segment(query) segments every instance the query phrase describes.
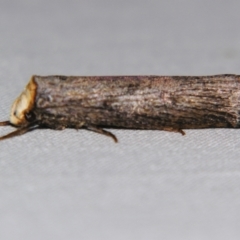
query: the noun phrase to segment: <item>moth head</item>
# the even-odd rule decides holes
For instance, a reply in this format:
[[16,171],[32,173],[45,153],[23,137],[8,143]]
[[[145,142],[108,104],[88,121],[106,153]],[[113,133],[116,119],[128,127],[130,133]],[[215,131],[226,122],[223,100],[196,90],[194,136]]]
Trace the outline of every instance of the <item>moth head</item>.
[[12,106],[10,116],[10,123],[16,126],[25,126],[29,124],[33,119],[32,112],[33,107],[34,107],[36,91],[37,87],[35,82],[34,81],[34,77],[32,77],[22,93],[20,95],[14,102]]

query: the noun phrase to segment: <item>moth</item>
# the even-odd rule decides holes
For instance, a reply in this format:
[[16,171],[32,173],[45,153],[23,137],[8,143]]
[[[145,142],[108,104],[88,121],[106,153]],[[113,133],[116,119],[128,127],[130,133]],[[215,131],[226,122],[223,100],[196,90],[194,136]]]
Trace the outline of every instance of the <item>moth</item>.
[[12,105],[9,121],[4,121],[0,123],[1,126],[10,125],[18,129],[4,136],[0,137],[1,140],[24,134],[35,129],[48,128],[58,130],[62,130],[66,128],[85,129],[111,137],[117,143],[117,137],[105,129],[109,128],[159,130],[178,132],[184,135],[183,129],[226,128],[239,128],[240,112],[240,75],[226,75],[200,76],[77,76],[32,76],[24,90]]

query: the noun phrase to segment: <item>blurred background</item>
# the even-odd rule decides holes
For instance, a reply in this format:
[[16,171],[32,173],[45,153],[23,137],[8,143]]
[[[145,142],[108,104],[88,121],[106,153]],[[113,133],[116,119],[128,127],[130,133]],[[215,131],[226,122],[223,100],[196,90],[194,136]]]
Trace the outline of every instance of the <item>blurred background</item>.
[[[167,132],[149,131],[111,130],[118,136],[120,143],[115,145],[111,139],[90,132],[70,130],[62,131],[45,130],[32,132],[26,135],[1,142],[0,149],[0,239],[122,239],[127,240],[140,239],[240,239],[240,165],[239,161],[240,151],[239,131],[226,129],[210,130],[188,130],[186,136]],[[200,75],[230,73],[239,74],[240,56],[240,33],[239,29],[240,17],[240,2],[236,0],[180,0],[161,1],[157,0],[67,0],[1,0],[0,5],[0,119],[5,120],[8,116],[12,102],[22,90],[32,74],[45,75],[52,74],[75,75]],[[1,128],[1,134],[11,131],[11,127]]]

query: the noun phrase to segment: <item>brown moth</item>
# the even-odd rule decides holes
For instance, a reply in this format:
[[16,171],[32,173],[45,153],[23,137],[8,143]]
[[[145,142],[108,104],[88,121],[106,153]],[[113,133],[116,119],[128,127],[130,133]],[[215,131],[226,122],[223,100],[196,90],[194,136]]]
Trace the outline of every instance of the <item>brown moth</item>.
[[163,130],[184,133],[182,129],[223,128],[239,128],[240,112],[240,75],[214,75],[212,76],[102,76],[91,77],[69,76],[33,76],[22,93],[15,101],[12,107],[9,121],[0,122],[2,126],[10,125],[18,128],[13,132],[1,137],[0,140],[23,134],[29,131],[41,128],[47,128],[59,130],[67,128],[73,128],[78,129],[82,128],[112,137],[116,143],[118,139],[110,132],[103,129],[108,128],[141,129]]

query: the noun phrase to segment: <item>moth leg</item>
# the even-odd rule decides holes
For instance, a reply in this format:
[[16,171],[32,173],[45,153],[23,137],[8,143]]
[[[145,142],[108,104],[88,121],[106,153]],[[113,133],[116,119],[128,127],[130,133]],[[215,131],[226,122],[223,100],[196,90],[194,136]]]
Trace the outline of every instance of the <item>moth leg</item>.
[[24,134],[35,129],[39,128],[39,126],[26,126],[28,127],[24,127],[16,130],[8,134],[1,137],[0,136],[0,140],[4,140],[10,138]]
[[77,131],[82,128],[85,124],[85,122],[79,122],[75,127]]
[[86,129],[97,133],[102,134],[106,136],[111,137],[114,141],[116,144],[118,141],[115,135],[110,132],[107,131],[101,128],[94,126],[86,126]]
[[10,121],[2,121],[4,122],[0,122],[0,126],[10,126],[11,125]]
[[182,129],[180,129],[170,127],[164,127],[163,130],[166,131],[174,132],[181,133],[184,137],[185,133]]

